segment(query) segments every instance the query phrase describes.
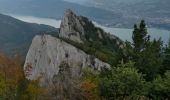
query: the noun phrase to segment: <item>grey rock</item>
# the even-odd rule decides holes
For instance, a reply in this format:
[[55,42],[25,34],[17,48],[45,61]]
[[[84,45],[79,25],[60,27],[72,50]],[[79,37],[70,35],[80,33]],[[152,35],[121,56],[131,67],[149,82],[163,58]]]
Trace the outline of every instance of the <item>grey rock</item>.
[[60,26],[60,32],[59,36],[65,38],[67,38],[76,42],[80,43],[84,42],[81,40],[81,35],[85,34],[84,33],[84,29],[82,24],[84,23],[81,22],[81,18],[76,15],[69,9],[68,8],[65,12],[63,19]]
[[74,77],[80,76],[81,70],[89,66],[92,68],[100,71],[102,67],[110,68],[110,65],[101,61],[98,59],[91,56],[71,45],[65,42],[60,39],[53,37],[49,35],[39,36],[37,34],[33,40],[27,55],[26,60],[24,66],[24,71],[27,79],[34,80],[42,77],[43,79],[47,79],[50,81],[53,77],[53,76],[58,74],[60,68],[59,67],[60,65],[63,61],[68,63],[69,66],[71,66],[71,75]]

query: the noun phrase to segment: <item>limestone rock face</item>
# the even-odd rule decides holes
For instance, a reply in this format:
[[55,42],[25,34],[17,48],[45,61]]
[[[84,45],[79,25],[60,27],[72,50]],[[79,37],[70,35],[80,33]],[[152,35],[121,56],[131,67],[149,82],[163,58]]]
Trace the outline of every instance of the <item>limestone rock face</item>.
[[[67,9],[64,14],[64,16],[61,23],[60,28],[59,37],[71,40],[72,41],[79,43],[84,43],[82,42],[86,41],[90,40],[91,41],[95,40],[96,38],[103,39],[107,39],[104,37],[108,37],[106,38],[111,39],[115,41],[116,43],[114,44],[121,48],[125,47],[124,46],[123,41],[119,39],[119,38],[114,35],[109,34],[111,33],[107,33],[103,31],[101,31],[103,30],[99,28],[94,25],[88,18],[81,16],[77,16],[72,10],[68,9]],[[92,36],[94,37],[91,37]],[[88,39],[87,38],[88,36]],[[95,39],[94,38],[95,36]]]
[[[95,57],[85,53],[83,50],[78,49],[75,43],[79,44],[80,45],[84,45],[84,47],[88,46],[87,43],[95,45],[98,43],[97,45],[101,45],[101,47],[106,47],[107,50],[108,48],[109,47],[104,45],[109,44],[114,48],[109,48],[110,52],[114,52],[118,49],[120,48],[124,48],[124,44],[123,43],[119,38],[115,36],[105,32],[101,29],[96,27],[95,26],[92,22],[88,20],[88,18],[82,16],[78,16],[68,9],[65,12],[63,19],[61,23],[59,35],[57,34],[53,37],[49,35],[37,36],[34,38],[31,45],[26,58],[24,66],[25,75],[27,79],[34,80],[41,78],[41,84],[46,85],[56,83],[52,81],[54,81],[56,76],[57,83],[59,79],[60,80],[59,84],[63,84],[63,80],[60,76],[68,78],[77,78],[81,77],[84,68],[89,67],[97,71],[99,71],[103,68],[110,68],[110,65],[102,61]],[[69,74],[64,76],[62,72],[66,72],[65,71],[61,65],[66,65],[62,63],[65,62],[69,66],[68,70],[66,74],[70,73]],[[67,84],[63,86],[71,86]],[[96,57],[100,57],[101,55],[100,56],[96,56]]]
[[50,80],[54,77],[53,76],[58,74],[60,67],[59,69],[60,64],[64,61],[68,63],[71,68],[71,72],[73,77],[76,76],[74,77],[80,76],[80,75],[82,68],[84,68],[90,66],[95,69],[97,70],[101,70],[102,67],[110,68],[110,65],[101,61],[98,59],[91,56],[69,44],[65,42],[60,39],[53,37],[49,35],[46,35],[42,36],[36,36],[33,40],[27,55],[24,67],[25,74],[27,79],[33,80],[38,78],[42,77],[46,79]]
[[60,32],[59,36],[65,38],[67,38],[76,42],[80,43],[84,42],[81,40],[81,36],[83,36],[85,31],[83,25],[85,24],[82,19],[83,17],[78,16],[75,14],[69,9],[68,8],[65,12],[63,19],[60,26]]

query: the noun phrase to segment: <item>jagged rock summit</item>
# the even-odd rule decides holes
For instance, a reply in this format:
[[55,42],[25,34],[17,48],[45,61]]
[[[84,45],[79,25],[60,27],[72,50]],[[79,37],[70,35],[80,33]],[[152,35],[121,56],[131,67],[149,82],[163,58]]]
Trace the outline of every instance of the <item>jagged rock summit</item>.
[[[62,20],[59,34],[55,37],[48,35],[39,36],[35,36],[30,47],[25,61],[24,68],[25,74],[27,79],[34,80],[41,78],[41,82],[44,84],[49,84],[46,82],[51,82],[54,76],[58,75],[61,69],[60,66],[63,62],[65,62],[70,66],[69,70],[71,74],[72,77],[81,77],[82,71],[84,68],[89,67],[95,70],[99,71],[103,68],[110,68],[110,64],[104,62],[108,58],[112,58],[115,51],[114,52],[115,47],[116,49],[120,47],[122,43],[122,41],[116,37],[107,33],[105,33],[102,29],[95,27],[93,23],[86,18],[81,16],[78,16],[75,14],[69,9],[67,9]],[[88,49],[86,50],[77,47],[75,44],[76,43],[83,48]],[[103,53],[103,50],[110,50],[109,52],[105,52]],[[91,53],[87,52],[89,49]],[[100,44],[102,48],[98,48],[100,47]],[[94,46],[97,45],[97,48]],[[109,60],[112,61],[112,59]],[[67,41],[72,41],[70,42]],[[71,43],[74,42],[73,44]]]
[[88,18],[81,16],[77,16],[72,10],[68,9],[67,9],[64,14],[64,16],[61,23],[60,28],[60,30],[59,37],[62,38],[68,39],[78,43],[83,43],[89,41],[96,41],[96,40],[100,41],[106,39],[111,39],[115,41],[116,45],[117,45],[121,48],[123,48],[123,41],[122,41],[117,37],[108,33],[105,32],[101,29],[97,27],[95,27],[95,26]]
[[82,17],[75,15],[72,10],[68,9],[67,9],[64,14],[64,16],[60,26],[60,32],[59,36],[65,38],[69,38],[69,39],[74,41],[77,42],[82,43],[83,41],[81,40],[81,36],[85,34],[84,33],[85,31],[83,26],[86,24],[82,21]]

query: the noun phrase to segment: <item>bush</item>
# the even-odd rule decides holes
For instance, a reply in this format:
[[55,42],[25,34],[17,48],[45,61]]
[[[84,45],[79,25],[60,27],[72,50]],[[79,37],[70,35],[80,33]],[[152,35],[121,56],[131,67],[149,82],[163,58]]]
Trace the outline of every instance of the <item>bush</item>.
[[151,93],[150,94],[153,99],[165,100],[169,100],[170,98],[170,71],[168,71],[164,74],[166,75],[162,78],[160,76],[155,79],[152,83],[152,87],[150,91]]
[[111,74],[110,75],[106,77],[102,77],[99,84],[99,89],[101,97],[104,98],[108,100],[124,100],[124,99],[128,100],[132,100],[141,99],[147,95],[147,92],[146,83],[144,79],[142,74],[137,72],[139,71],[138,70],[134,68],[133,63],[126,63],[128,64],[123,64],[112,70]]

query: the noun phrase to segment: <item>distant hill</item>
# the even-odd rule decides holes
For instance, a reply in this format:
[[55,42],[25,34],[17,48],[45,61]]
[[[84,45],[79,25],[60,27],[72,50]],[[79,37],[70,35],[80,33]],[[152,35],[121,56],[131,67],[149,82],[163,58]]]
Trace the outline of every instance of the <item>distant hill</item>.
[[19,20],[12,17],[0,14],[0,45],[0,51],[8,54],[12,54],[17,51],[21,52],[23,54],[25,53],[28,47],[31,42],[32,38],[37,34],[43,34],[45,32],[57,31],[57,29],[53,27],[45,25],[36,24],[32,23],[27,23]]
[[121,17],[122,16],[118,13],[116,13],[102,9],[93,7],[88,7],[73,3],[71,3],[61,0],[0,0],[0,12],[13,14],[26,15],[34,16],[39,17],[53,18],[57,19],[61,19],[65,10],[66,9],[70,8],[71,9],[80,15],[86,16],[92,20],[102,23],[104,23],[104,22],[108,23],[116,19]]
[[[78,1],[74,2],[80,3],[86,6],[92,6],[98,8],[107,10],[116,12],[116,13],[118,12],[122,14],[122,17],[118,20],[113,21],[111,24],[112,26],[125,27],[132,27],[133,24],[139,20],[144,19],[146,20],[148,26],[149,25],[151,27],[162,28],[166,29],[170,29],[170,8],[169,3],[170,5],[170,0],[84,0],[83,4],[81,1],[83,0]],[[67,1],[73,2],[76,0],[68,0]]]
[[132,28],[134,23],[135,23],[142,19],[145,19],[149,27],[159,28],[170,29],[170,5],[169,7],[170,1],[168,0],[0,0],[0,12],[14,14],[27,15],[41,17],[45,17],[59,19],[63,16],[63,13],[65,9],[69,8],[76,12],[77,14],[82,15],[87,17],[91,20],[95,21],[101,24],[110,26],[115,27],[121,27]]

